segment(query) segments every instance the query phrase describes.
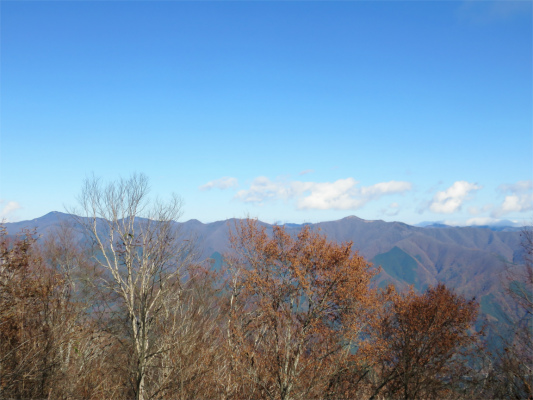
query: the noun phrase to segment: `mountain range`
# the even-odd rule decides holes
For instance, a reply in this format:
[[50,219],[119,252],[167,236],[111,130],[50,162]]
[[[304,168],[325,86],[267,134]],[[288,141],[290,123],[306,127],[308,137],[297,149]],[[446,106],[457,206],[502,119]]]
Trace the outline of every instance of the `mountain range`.
[[[507,227],[453,227],[441,224],[427,224],[423,226],[413,226],[399,222],[387,222],[380,220],[364,220],[355,216],[350,216],[339,220],[310,224],[311,229],[318,229],[331,240],[342,242],[351,241],[354,249],[375,265],[381,267],[381,272],[376,278],[376,284],[383,287],[390,283],[401,289],[411,285],[417,290],[423,290],[427,287],[442,282],[468,298],[474,297],[480,302],[482,312],[488,320],[497,323],[506,323],[507,315],[515,312],[504,293],[504,272],[506,266],[520,264],[524,258],[520,230],[513,226]],[[184,234],[197,236],[201,257],[215,259],[215,263],[220,263],[223,254],[229,250],[229,231],[238,220],[231,219],[204,224],[196,219],[178,224]],[[37,233],[43,237],[49,234],[64,221],[73,220],[71,215],[59,212],[52,212],[33,220],[4,224],[9,234],[15,234],[23,228],[35,228]],[[295,233],[304,225],[296,224],[284,224],[288,232]],[[268,229],[273,225],[262,223]]]

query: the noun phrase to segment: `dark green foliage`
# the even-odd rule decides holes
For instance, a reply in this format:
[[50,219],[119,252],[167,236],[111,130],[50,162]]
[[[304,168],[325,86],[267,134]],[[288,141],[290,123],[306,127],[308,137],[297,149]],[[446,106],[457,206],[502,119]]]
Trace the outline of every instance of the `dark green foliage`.
[[384,271],[388,273],[391,277],[415,286],[416,289],[419,289],[419,281],[417,277],[417,270],[418,264],[414,258],[396,246],[395,246],[389,251],[375,256],[372,261],[374,264],[382,267]]

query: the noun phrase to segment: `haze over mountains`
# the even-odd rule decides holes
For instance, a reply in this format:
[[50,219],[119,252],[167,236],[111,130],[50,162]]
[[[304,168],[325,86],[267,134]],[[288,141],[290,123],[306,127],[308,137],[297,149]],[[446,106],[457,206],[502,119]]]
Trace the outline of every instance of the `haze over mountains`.
[[[503,294],[502,275],[506,264],[520,264],[523,259],[523,249],[521,243],[520,229],[516,227],[452,227],[440,224],[434,224],[424,227],[408,225],[400,222],[370,221],[350,216],[339,220],[310,224],[312,229],[320,229],[329,239],[342,242],[352,240],[354,250],[358,251],[368,260],[383,268],[376,281],[381,287],[391,282],[401,289],[413,284],[416,290],[424,290],[427,286],[442,282],[468,297],[475,297],[480,302],[482,311],[488,319],[496,322],[505,323],[506,314],[514,312]],[[196,219],[178,224],[184,233],[197,236],[201,255],[205,258],[213,257],[219,264],[223,253],[229,250],[229,230],[237,220],[232,219],[204,224]],[[72,221],[71,215],[58,212],[52,212],[42,217],[32,220],[5,224],[9,234],[15,234],[23,228],[36,228],[38,234],[45,236],[59,226],[62,221]],[[286,224],[286,228],[290,233],[295,233],[303,226],[298,224]],[[272,226],[264,223],[267,228]]]

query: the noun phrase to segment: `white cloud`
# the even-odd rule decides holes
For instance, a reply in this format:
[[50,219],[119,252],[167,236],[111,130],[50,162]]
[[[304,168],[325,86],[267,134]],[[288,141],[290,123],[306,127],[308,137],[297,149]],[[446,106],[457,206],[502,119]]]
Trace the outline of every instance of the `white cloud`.
[[475,218],[471,218],[466,221],[465,225],[468,226],[478,226],[493,225],[499,223],[500,221],[499,219],[488,217],[477,217]]
[[352,178],[348,178],[329,183],[313,183],[305,189],[310,194],[297,200],[299,209],[356,209],[360,208],[370,201],[388,194],[401,193],[411,189],[411,183],[394,181],[379,183],[371,186],[356,188],[357,182]]
[[315,172],[314,169],[306,169],[308,170],[304,170],[299,173],[300,176],[305,175],[310,173],[314,173]]
[[440,221],[440,223],[450,226],[457,226],[461,227],[470,226],[478,226],[493,225],[499,222],[501,220],[488,217],[477,217],[464,220],[465,219],[458,220],[448,220]]
[[467,200],[470,192],[481,189],[481,186],[464,181],[458,181],[446,190],[437,192],[429,206],[430,210],[437,213],[442,213],[446,214],[455,212],[461,209],[463,202]]
[[468,208],[468,213],[471,215],[478,215],[480,212],[479,208],[474,206]]
[[354,191],[355,186],[358,183],[352,178],[338,180],[334,182],[315,183],[313,182],[293,182],[293,186],[295,186],[300,194],[310,193],[297,199],[297,207],[300,209],[355,209],[359,208],[367,202],[363,198],[358,197]]
[[500,185],[498,189],[504,193],[511,193],[506,195],[502,203],[492,214],[493,217],[499,217],[503,215],[515,212],[525,212],[533,210],[533,181],[520,181],[514,184],[508,184]]
[[342,179],[332,182],[272,181],[266,177],[257,177],[252,183],[249,189],[239,191],[235,197],[245,202],[260,203],[269,200],[284,199],[282,200],[296,199],[297,209],[333,209],[344,210],[360,208],[370,201],[377,199],[385,195],[401,193],[412,189],[411,183],[394,181],[380,183],[365,187],[357,187],[358,182],[351,178]]
[[286,185],[280,182],[273,182],[267,177],[262,176],[254,179],[251,184],[249,189],[237,191],[235,198],[245,202],[256,203],[261,203],[267,199],[287,198],[289,194]]
[[389,204],[388,208],[384,208],[380,210],[381,214],[388,216],[394,216],[398,215],[400,211],[400,207],[398,203],[394,202],[390,204]]
[[485,213],[489,211],[493,208],[493,205],[491,204],[487,204],[480,208],[475,206],[473,206],[468,208],[468,213],[471,215],[477,215]]
[[501,215],[512,212],[521,212],[531,210],[533,209],[533,194],[523,194],[521,195],[512,195],[506,196],[504,201],[500,209],[500,213]]
[[20,204],[19,203],[14,201],[10,201],[6,202],[5,200],[0,200],[0,206],[2,206],[1,210],[0,211],[0,221],[4,220],[9,221],[12,219],[12,216],[15,211],[21,208]]
[[520,227],[524,225],[528,221],[512,220],[504,220],[496,218],[490,217],[475,217],[465,220],[448,220],[442,221],[442,223],[451,226],[505,226]]
[[199,189],[203,191],[205,190],[209,190],[213,188],[218,188],[222,190],[224,190],[230,188],[237,187],[238,185],[238,181],[236,178],[230,177],[224,177],[219,179],[211,181],[199,187]]
[[528,193],[532,191],[533,189],[533,181],[529,180],[525,180],[527,181],[519,181],[513,184],[503,184],[498,187],[498,190],[502,192],[523,193]]

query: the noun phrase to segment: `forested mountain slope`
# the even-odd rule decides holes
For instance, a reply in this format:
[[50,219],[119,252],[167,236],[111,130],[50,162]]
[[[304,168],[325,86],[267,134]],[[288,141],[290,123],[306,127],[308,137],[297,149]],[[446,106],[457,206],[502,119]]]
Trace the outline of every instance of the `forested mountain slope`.
[[[423,290],[427,287],[442,282],[468,297],[475,297],[480,303],[483,311],[491,320],[502,322],[506,314],[513,311],[503,295],[502,274],[506,264],[520,263],[523,258],[520,231],[498,231],[487,228],[467,227],[417,227],[398,222],[368,221],[352,216],[340,220],[310,224],[313,230],[318,229],[327,235],[329,239],[341,242],[352,241],[356,250],[368,260],[382,267],[382,271],[376,280],[381,287],[391,282],[400,288],[413,284],[417,290]],[[205,224],[197,220],[191,220],[183,223],[177,223],[184,232],[197,238],[201,258],[215,257],[220,260],[219,256],[229,249],[229,232],[236,220],[219,221]],[[64,222],[74,222],[70,215],[58,212],[52,212],[44,216],[33,220],[5,224],[9,234],[15,234],[23,228],[36,228],[38,234],[45,236]],[[298,231],[303,225],[287,224],[287,232],[294,233]]]

